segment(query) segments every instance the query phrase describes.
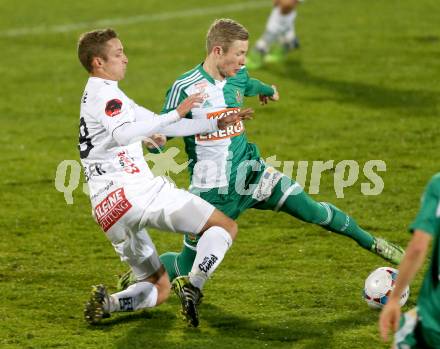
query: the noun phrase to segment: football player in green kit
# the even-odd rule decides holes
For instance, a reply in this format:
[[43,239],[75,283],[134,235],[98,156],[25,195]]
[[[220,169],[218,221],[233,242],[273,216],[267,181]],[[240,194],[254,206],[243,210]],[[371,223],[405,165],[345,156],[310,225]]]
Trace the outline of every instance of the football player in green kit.
[[[394,289],[380,316],[380,331],[383,339],[387,340],[389,329],[397,330],[393,347],[398,349],[427,348],[440,348],[440,254],[440,172],[431,179],[422,198],[422,205],[416,218],[409,228],[413,235],[407,247],[405,255],[399,267],[399,272]],[[401,317],[399,301],[401,293],[411,281],[423,264],[432,240],[434,241],[430,268],[426,272],[417,302],[417,307],[407,312]]]
[[[191,181],[190,190],[212,204],[231,218],[236,219],[241,213],[250,208],[285,212],[303,221],[320,225],[327,230],[352,238],[363,248],[376,254],[393,263],[398,264],[404,252],[400,247],[379,238],[374,237],[359,227],[354,219],[331,204],[313,200],[302,188],[299,184],[268,165],[261,159],[258,147],[248,141],[242,122],[220,132],[184,137],[185,149],[190,161],[189,169]],[[244,97],[258,96],[264,105],[269,100],[277,101],[279,97],[276,88],[249,77],[245,64],[246,55],[248,50],[248,32],[241,24],[229,19],[219,19],[214,22],[208,31],[206,41],[207,56],[204,62],[179,77],[168,90],[163,110],[164,113],[175,109],[182,100],[193,93],[202,93],[204,100],[201,105],[191,110],[186,117],[194,119],[219,118],[240,111]],[[184,246],[180,253],[169,252],[162,255],[161,260],[168,272],[170,280],[174,280],[173,288],[180,298],[185,297],[180,290],[188,281],[188,275],[196,253],[197,237],[187,234],[184,238]],[[130,274],[124,274],[119,281],[119,287],[124,288],[131,282]]]

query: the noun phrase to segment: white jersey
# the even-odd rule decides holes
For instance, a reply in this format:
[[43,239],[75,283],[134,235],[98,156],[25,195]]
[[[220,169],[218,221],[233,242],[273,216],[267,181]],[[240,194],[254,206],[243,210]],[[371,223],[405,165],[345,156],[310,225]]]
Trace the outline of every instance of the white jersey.
[[95,216],[102,228],[106,231],[131,207],[136,198],[128,199],[130,191],[142,193],[145,206],[149,204],[163,185],[163,179],[159,178],[155,179],[143,156],[142,144],[140,140],[125,146],[120,146],[113,137],[113,132],[122,125],[136,121],[136,112],[140,107],[120,90],[116,81],[102,79],[95,77],[90,77],[86,86],[81,101],[79,140],[78,148],[86,179],[88,183],[90,197]]
[[[195,122],[191,120],[181,120],[175,110],[164,117],[157,115],[139,106],[120,90],[116,81],[106,80],[91,76],[86,86],[81,102],[79,148],[81,160],[89,187],[90,197],[94,216],[121,259],[129,264],[138,280],[142,280],[158,270],[161,264],[153,243],[144,227],[151,227],[172,231],[199,233],[204,226],[214,210],[213,206],[200,198],[183,190],[175,188],[173,184],[161,177],[154,177],[143,157],[141,140],[133,142],[130,136],[128,141],[121,142],[121,134],[125,137],[133,128],[142,131],[138,134],[147,135],[159,128],[170,135],[183,135],[201,132],[211,132],[217,129],[217,122]],[[129,144],[124,147],[119,144]]]
[[[183,228],[189,231],[198,232],[213,209],[210,205],[199,202],[199,198],[176,188],[164,178],[153,176],[143,156],[141,140],[127,143],[129,145],[121,146],[115,139],[116,133],[129,133],[126,127],[132,124],[137,130],[145,125],[151,127],[145,134],[154,129],[153,124],[159,127],[155,129],[171,135],[192,134],[202,131],[214,131],[217,127],[217,122],[198,122],[194,120],[180,120],[178,113],[174,111],[165,116],[159,116],[136,104],[119,89],[116,81],[106,80],[95,77],[90,77],[81,100],[79,142],[80,156],[89,188],[89,193],[95,218],[105,232],[110,233],[112,242],[122,240],[127,232],[136,233],[144,227],[149,226],[175,231]],[[196,205],[203,207],[198,217],[188,227],[187,212],[196,212]]]
[[136,118],[135,113],[136,103],[130,99],[119,89],[116,81],[102,79],[95,77],[90,77],[81,100],[79,140],[79,148],[81,161],[84,168],[86,179],[91,184],[105,180],[109,177],[123,181],[132,181],[139,177],[152,180],[153,176],[143,157],[142,145],[140,141],[126,146],[119,146],[112,136],[115,129],[124,124],[134,122]]

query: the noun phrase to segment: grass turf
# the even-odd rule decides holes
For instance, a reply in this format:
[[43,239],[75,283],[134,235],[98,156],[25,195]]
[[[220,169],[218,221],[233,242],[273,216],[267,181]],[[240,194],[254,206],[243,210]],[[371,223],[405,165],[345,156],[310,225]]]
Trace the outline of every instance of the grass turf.
[[[125,269],[91,218],[88,199],[78,188],[74,193],[74,205],[66,205],[63,195],[54,188],[55,170],[63,159],[79,159],[76,151],[79,101],[86,77],[76,58],[76,39],[81,32],[95,27],[92,22],[115,18],[129,18],[142,14],[171,13],[175,18],[114,25],[125,45],[130,60],[128,76],[120,85],[131,98],[155,111],[160,110],[166,90],[175,78],[201,61],[204,55],[204,35],[213,18],[228,16],[238,20],[250,29],[252,43],[260,35],[270,9],[270,2],[247,10],[226,8],[236,1],[222,1],[226,10],[206,15],[178,15],[196,9],[219,7],[219,3],[190,0],[184,2],[142,1],[131,0],[121,3],[92,0],[69,3],[24,0],[14,4],[6,2],[1,4],[0,42],[3,49],[0,73],[2,77],[1,158],[0,275],[2,302],[0,309],[0,347],[5,348],[204,348],[214,345],[221,348],[386,348],[378,339],[377,326],[378,313],[370,310],[361,299],[362,284],[369,272],[387,263],[357,247],[354,242],[292,219],[286,215],[269,212],[248,211],[238,220],[240,231],[238,239],[211,281],[207,284],[199,329],[188,329],[177,315],[178,303],[174,297],[160,308],[139,313],[116,315],[100,326],[90,327],[82,320],[82,308],[92,283],[115,285],[115,275]],[[321,2],[311,0],[300,6],[296,27],[303,48],[291,54],[285,64],[258,70],[252,76],[278,86],[282,99],[278,103],[259,108],[256,100],[248,100],[247,105],[256,108],[256,119],[246,125],[250,140],[259,144],[265,158],[276,154],[278,160],[295,161],[294,176],[298,160],[317,161],[354,159],[362,166],[370,159],[384,160],[388,169],[380,174],[386,185],[379,196],[362,196],[360,184],[368,180],[361,174],[355,185],[345,190],[343,199],[337,199],[333,187],[334,171],[323,173],[318,200],[333,202],[348,212],[366,229],[404,245],[409,239],[406,228],[418,209],[420,195],[427,180],[437,171],[438,133],[435,123],[439,114],[439,57],[440,30],[437,19],[437,2],[433,0],[372,2],[358,0]],[[151,231],[159,252],[179,249],[182,237]],[[42,27],[39,32],[8,36],[11,29]],[[406,309],[414,305],[421,278],[419,274]],[[86,23],[57,33],[52,26]],[[187,173],[173,177],[180,186],[187,186]],[[174,140],[169,145],[181,147],[181,140]],[[176,159],[180,164],[185,160],[182,152]],[[310,167],[306,186],[310,184]]]

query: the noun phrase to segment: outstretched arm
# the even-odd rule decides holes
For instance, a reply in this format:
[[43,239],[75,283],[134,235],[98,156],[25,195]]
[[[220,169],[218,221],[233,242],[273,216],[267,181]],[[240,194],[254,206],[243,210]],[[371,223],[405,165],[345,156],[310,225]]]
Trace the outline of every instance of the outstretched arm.
[[202,100],[200,94],[193,94],[182,101],[177,108],[164,115],[158,115],[143,107],[136,105],[134,106],[135,120],[136,121],[123,123],[113,130],[112,135],[116,142],[120,145],[126,145],[152,136],[157,133],[167,126],[177,122],[189,112],[193,107],[198,105]]
[[245,96],[252,96],[259,95],[260,104],[263,105],[267,104],[269,100],[275,101],[279,101],[279,94],[275,85],[270,86],[256,79],[252,78],[248,78],[245,91]]
[[220,129],[224,129],[235,124],[240,121],[252,119],[253,110],[250,107],[237,113],[229,115],[220,119],[183,119],[171,125],[164,127],[160,130],[160,133],[168,137],[188,136],[196,134],[211,133]]
[[381,337],[384,341],[388,341],[388,333],[390,329],[396,331],[398,328],[401,311],[399,302],[402,293],[412,280],[423,264],[428,250],[429,244],[432,238],[431,235],[421,230],[416,230],[407,248],[403,259],[399,267],[399,271],[395,287],[393,291],[381,313],[379,323]]
[[[396,281],[396,285],[390,297],[381,314],[379,323],[381,336],[386,341],[390,327],[395,331],[398,326],[400,314],[400,307],[399,302],[400,296],[405,287],[411,282],[417,272],[421,267],[425,259],[429,244],[432,238],[437,236],[440,229],[440,220],[438,216],[438,209],[440,202],[440,175],[436,174],[431,180],[427,186],[422,197],[422,202],[421,207],[413,223],[411,224],[410,229],[414,234],[408,246],[403,259],[399,268],[399,273]],[[439,260],[433,260],[434,266],[438,266]],[[435,275],[436,281],[438,276]],[[434,274],[438,274],[437,270]],[[439,247],[435,246],[436,250]]]
[[201,120],[183,119],[173,124],[167,126],[161,129],[159,134],[152,135],[148,141],[147,139],[144,143],[150,152],[154,152],[158,148],[162,148],[165,144],[167,140],[167,137],[179,137],[192,135],[202,133],[209,133],[214,132],[220,129],[225,129],[230,126],[235,125],[237,122],[252,119],[254,109],[248,108],[237,113],[232,114],[220,119],[209,119]]
[[154,114],[147,116],[147,114],[145,113],[142,121],[136,121],[122,124],[118,127],[114,129],[112,135],[114,139],[118,144],[122,146],[127,145],[151,136],[156,133],[162,128],[168,125],[176,122],[180,120],[180,116],[177,111],[173,111],[165,115],[160,116]]
[[269,97],[274,95],[276,91],[275,91],[273,87],[260,81],[260,80],[252,78],[249,78],[246,83],[245,94],[245,96],[249,96],[264,95]]

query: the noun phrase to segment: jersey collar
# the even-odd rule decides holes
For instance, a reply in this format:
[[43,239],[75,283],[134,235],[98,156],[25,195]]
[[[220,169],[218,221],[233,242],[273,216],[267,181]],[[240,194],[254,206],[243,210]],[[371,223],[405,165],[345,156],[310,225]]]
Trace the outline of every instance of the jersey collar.
[[215,85],[215,80],[204,70],[203,65],[204,61],[197,66],[197,67],[199,71],[205,79],[206,79],[211,83]]
[[111,80],[105,79],[99,78],[101,77],[97,77],[91,76],[93,77],[89,77],[89,81],[99,82],[103,82],[108,85],[112,85],[117,87],[118,85],[118,81]]

